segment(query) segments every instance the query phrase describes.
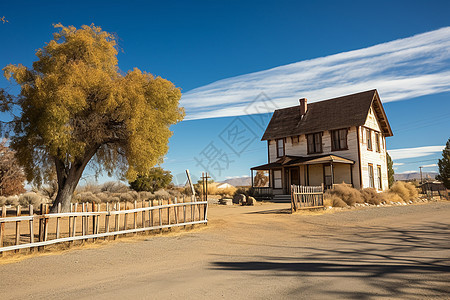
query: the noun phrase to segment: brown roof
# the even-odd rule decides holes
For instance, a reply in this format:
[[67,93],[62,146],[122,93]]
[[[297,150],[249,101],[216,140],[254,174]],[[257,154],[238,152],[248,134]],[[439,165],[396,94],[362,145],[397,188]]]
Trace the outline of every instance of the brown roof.
[[251,170],[267,170],[290,166],[294,166],[312,164],[320,164],[332,162],[348,164],[354,164],[354,161],[337,155],[325,154],[324,155],[312,156],[308,157],[296,156],[285,156],[281,158],[274,162],[254,167],[251,168]]
[[292,136],[337,129],[364,125],[370,108],[373,101],[374,105],[374,110],[379,120],[383,133],[387,136],[392,136],[392,132],[377,92],[374,88],[374,90],[367,91],[322,101],[313,103],[307,105],[307,111],[303,118],[300,117],[300,107],[296,106],[277,110],[274,113],[268,126],[261,140],[267,140]]

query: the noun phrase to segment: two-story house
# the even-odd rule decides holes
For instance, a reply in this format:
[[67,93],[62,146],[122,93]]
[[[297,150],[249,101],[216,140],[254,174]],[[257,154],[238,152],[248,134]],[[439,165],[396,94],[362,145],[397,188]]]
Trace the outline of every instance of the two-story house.
[[385,138],[393,135],[381,102],[377,90],[372,90],[350,95],[308,104],[306,99],[300,99],[298,106],[279,109],[275,111],[261,140],[267,141],[268,163],[263,165],[251,168],[253,180],[254,171],[261,170],[268,171],[269,177],[269,187],[272,194],[290,194],[290,184],[313,186],[324,184],[327,188],[338,183],[347,183],[358,189],[372,187],[381,190],[388,189],[388,176]]

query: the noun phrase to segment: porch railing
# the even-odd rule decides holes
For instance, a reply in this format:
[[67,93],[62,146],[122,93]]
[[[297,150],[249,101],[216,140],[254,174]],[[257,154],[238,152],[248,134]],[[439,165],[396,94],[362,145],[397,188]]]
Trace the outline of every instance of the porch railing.
[[253,196],[256,198],[260,198],[269,199],[273,198],[273,191],[271,187],[252,187],[253,192]]
[[303,186],[291,185],[291,212],[297,211],[301,209],[318,208],[323,207],[323,202],[324,186]]

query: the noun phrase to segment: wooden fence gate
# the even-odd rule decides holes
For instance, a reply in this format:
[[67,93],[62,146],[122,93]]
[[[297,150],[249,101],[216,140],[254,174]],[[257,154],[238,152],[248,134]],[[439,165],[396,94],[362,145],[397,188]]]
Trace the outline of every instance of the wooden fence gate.
[[291,185],[291,212],[297,211],[301,209],[318,208],[323,207],[323,199],[324,189],[323,185],[321,186],[305,186]]

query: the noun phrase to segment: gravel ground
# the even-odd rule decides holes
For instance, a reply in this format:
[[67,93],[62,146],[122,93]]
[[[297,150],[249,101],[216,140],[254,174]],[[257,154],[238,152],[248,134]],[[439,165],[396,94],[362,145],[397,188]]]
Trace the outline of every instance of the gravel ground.
[[450,201],[425,204],[388,207],[373,207],[340,211],[310,212],[288,214],[289,204],[262,204],[252,207],[210,205],[208,226],[200,226],[189,232],[174,231],[166,235],[137,237],[57,254],[35,256],[19,262],[0,265],[0,286],[2,299],[17,299],[27,297],[38,299],[80,299],[143,298],[154,299],[158,298],[191,299],[197,298],[334,299],[424,299],[429,298],[450,299]]

